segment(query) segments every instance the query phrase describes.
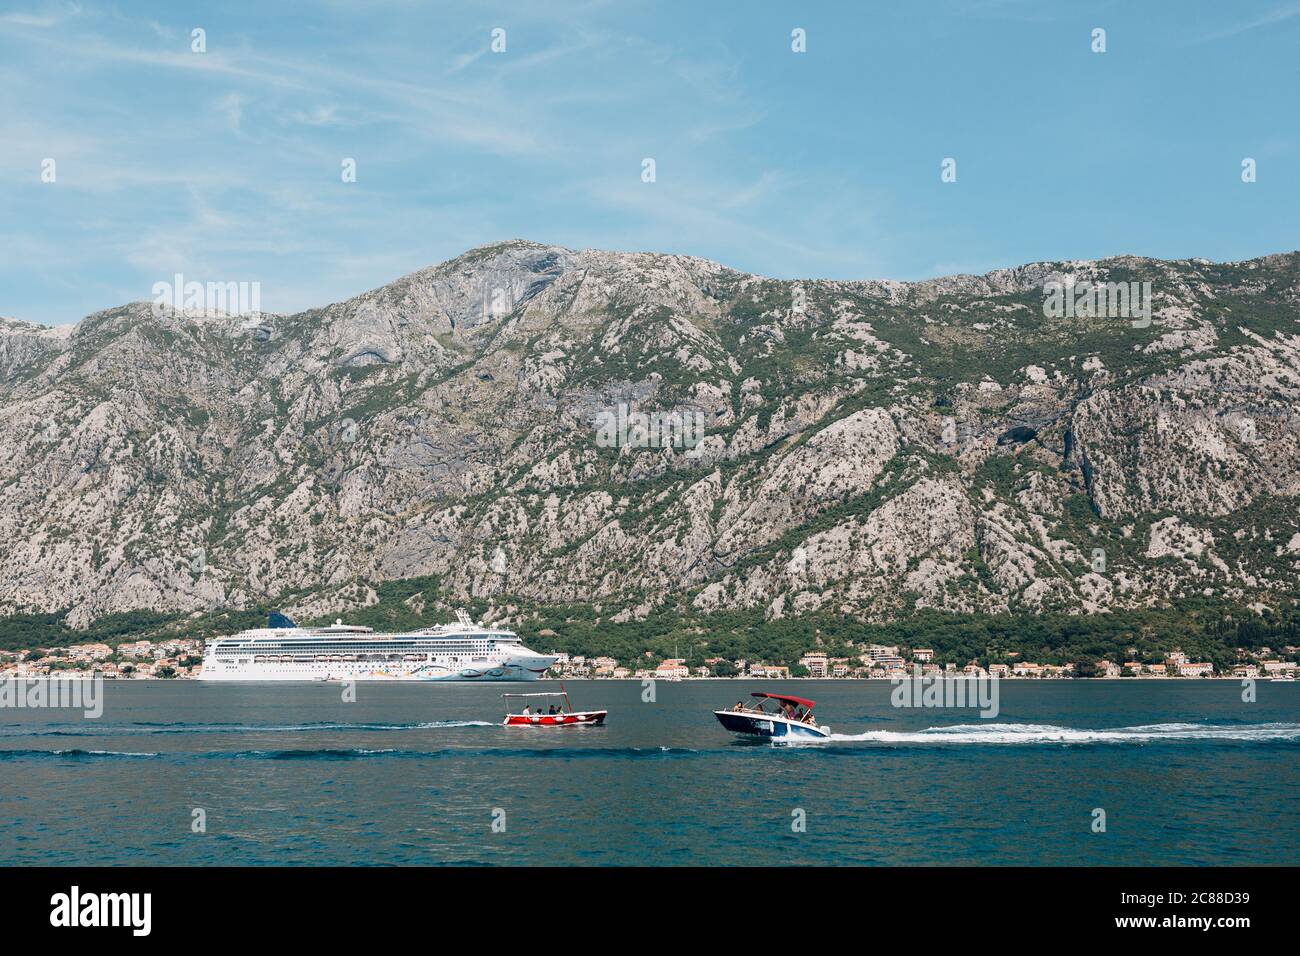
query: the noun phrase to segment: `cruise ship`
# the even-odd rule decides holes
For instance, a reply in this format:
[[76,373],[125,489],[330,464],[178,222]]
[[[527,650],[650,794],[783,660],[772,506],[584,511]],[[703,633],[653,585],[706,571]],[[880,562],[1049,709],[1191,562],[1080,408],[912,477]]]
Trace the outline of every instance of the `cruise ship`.
[[369,627],[345,625],[340,621],[325,627],[300,627],[283,614],[270,614],[267,626],[208,641],[199,678],[212,681],[530,681],[539,679],[557,658],[537,653],[523,646],[515,632],[476,625],[465,611],[458,611],[457,624],[433,626],[408,633],[376,633]]

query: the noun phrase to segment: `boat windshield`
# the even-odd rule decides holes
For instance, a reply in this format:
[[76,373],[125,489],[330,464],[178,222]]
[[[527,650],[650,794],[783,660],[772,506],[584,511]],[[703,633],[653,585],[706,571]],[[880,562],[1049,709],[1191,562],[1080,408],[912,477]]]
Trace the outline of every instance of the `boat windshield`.
[[771,694],[764,692],[756,692],[751,695],[755,702],[738,701],[730,710],[739,713],[760,714],[783,717],[800,722],[816,725],[812,712],[815,702],[807,699],[783,695]]

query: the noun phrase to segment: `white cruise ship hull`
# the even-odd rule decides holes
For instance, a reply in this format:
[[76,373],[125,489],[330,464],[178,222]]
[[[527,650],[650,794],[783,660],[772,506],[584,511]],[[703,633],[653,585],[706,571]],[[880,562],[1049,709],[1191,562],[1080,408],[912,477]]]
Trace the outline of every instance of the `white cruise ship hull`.
[[402,634],[376,634],[369,628],[344,625],[302,629],[285,618],[273,616],[274,626],[254,629],[207,643],[199,680],[239,682],[380,681],[432,682],[520,682],[540,679],[557,658],[525,648],[512,631],[475,625],[465,616],[460,625],[443,625]]
[[388,666],[345,663],[300,663],[246,664],[208,663],[206,659],[197,679],[212,681],[260,682],[269,681],[398,681],[419,682],[442,681],[474,681],[485,682],[538,680],[545,672],[546,666],[540,669],[519,666],[445,667],[436,665]]

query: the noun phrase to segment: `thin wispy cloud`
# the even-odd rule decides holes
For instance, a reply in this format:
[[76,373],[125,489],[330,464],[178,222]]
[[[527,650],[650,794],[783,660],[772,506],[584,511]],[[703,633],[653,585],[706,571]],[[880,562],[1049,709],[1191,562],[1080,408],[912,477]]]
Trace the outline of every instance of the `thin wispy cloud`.
[[44,30],[55,27],[81,15],[82,9],[78,3],[48,3],[44,5],[26,10],[14,10],[0,13],[0,28],[9,27],[27,28]]
[[[1197,38],[1196,42],[1205,43],[1237,36],[1246,32],[1283,23],[1300,15],[1300,3],[1288,3],[1273,8],[1261,14],[1245,18],[1224,27],[1205,34]],[[1236,7],[1223,7],[1222,10],[1236,12]]]
[[293,115],[297,122],[312,126],[321,126],[332,125],[340,122],[339,109],[336,105],[322,105],[314,108],[309,111],[297,110]]

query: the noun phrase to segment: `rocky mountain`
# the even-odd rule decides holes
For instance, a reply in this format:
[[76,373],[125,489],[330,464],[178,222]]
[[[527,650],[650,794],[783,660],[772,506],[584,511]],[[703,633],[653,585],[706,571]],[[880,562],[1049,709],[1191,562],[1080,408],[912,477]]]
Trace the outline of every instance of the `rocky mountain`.
[[[629,621],[672,603],[699,613],[749,607],[773,619],[821,610],[882,622],[922,607],[953,611],[1111,611],[1201,594],[1262,609],[1295,599],[1300,567],[1300,252],[1229,264],[1120,257],[1094,262],[1056,262],[929,281],[777,281],[686,256],[579,251],[518,241],[483,247],[342,303],[293,315],[236,318],[130,304],[94,314],[65,330],[0,319],[0,607],[9,613],[65,610],[74,626],[130,608],[178,612],[277,607],[306,615],[373,604],[382,581],[429,576],[449,601],[484,599],[504,613],[531,605],[598,603],[609,621]],[[1147,322],[1133,308],[1149,281],[1151,312]],[[1071,301],[1063,312],[1046,304],[1055,287]],[[1101,297],[1073,297],[1108,282]]]

